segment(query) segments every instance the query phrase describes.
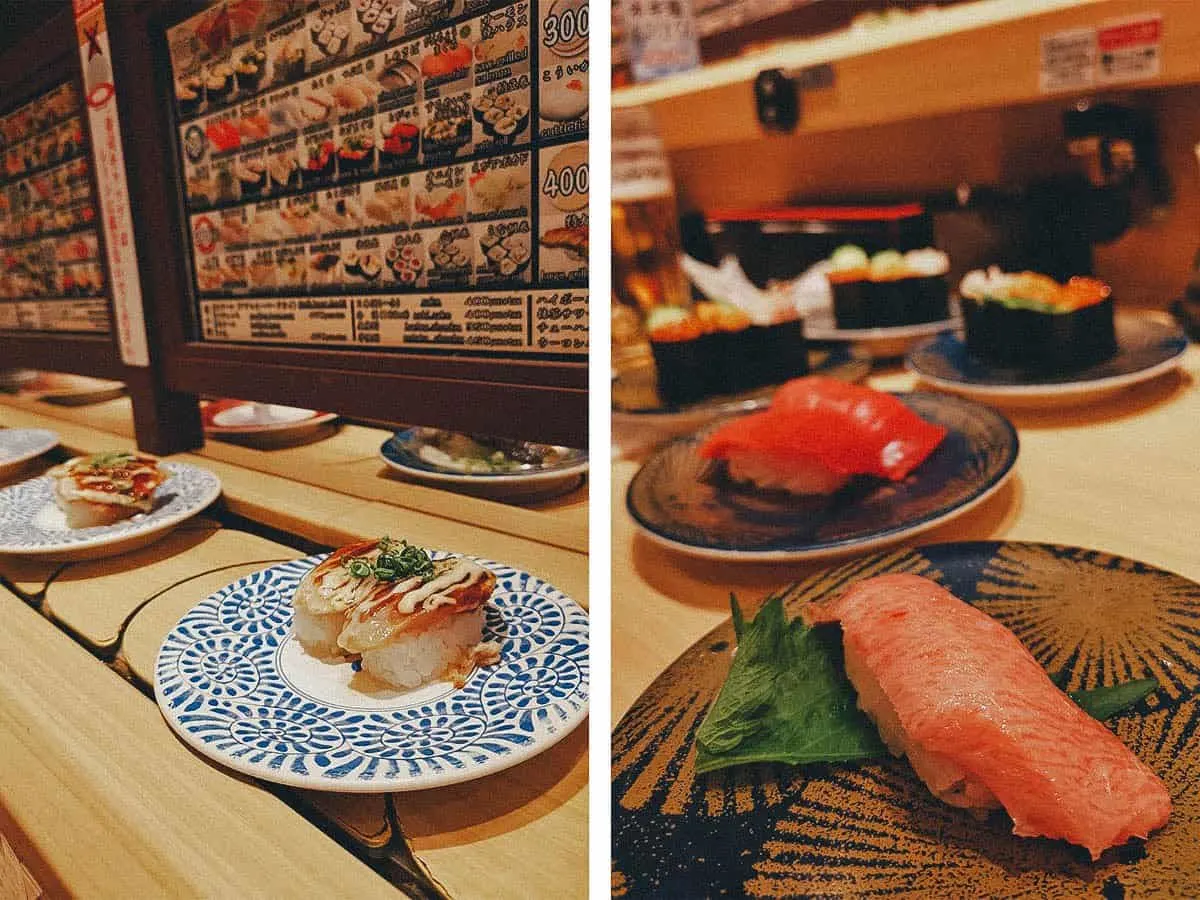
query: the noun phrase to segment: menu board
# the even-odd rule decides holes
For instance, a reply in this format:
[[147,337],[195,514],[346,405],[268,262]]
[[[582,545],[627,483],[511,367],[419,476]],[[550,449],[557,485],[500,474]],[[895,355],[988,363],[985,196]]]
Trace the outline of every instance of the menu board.
[[0,117],[0,153],[4,162],[0,181],[0,330],[87,333],[109,333],[111,325],[110,306],[97,233],[96,212],[79,95],[73,83],[64,83]]
[[587,353],[588,155],[588,9],[586,0],[321,0],[225,0],[166,30],[199,338],[207,341],[349,346],[461,355],[583,356]]

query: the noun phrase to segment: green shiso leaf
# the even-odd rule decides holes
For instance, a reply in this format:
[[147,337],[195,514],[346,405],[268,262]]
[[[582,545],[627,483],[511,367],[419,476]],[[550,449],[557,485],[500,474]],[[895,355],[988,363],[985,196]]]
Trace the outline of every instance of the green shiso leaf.
[[1135,705],[1157,689],[1159,685],[1155,678],[1144,678],[1111,686],[1082,691],[1073,691],[1068,694],[1084,711],[1097,720],[1103,721]]
[[735,627],[740,633],[737,653],[725,683],[697,732],[697,769],[700,773],[743,763],[763,762],[804,763],[865,759],[880,756],[885,749],[874,726],[856,706],[856,695],[843,670],[840,636],[836,629],[811,630],[798,618],[788,624],[781,597],[770,598],[751,622],[744,621],[735,597],[731,598]]
[[[797,765],[816,762],[846,762],[880,757],[886,750],[873,723],[857,707],[857,695],[844,670],[840,630],[835,628],[810,629],[798,618],[788,623],[781,597],[770,597],[753,620],[746,622],[735,596],[731,594],[732,619],[739,646],[724,684],[696,733],[696,769],[701,773],[739,764],[769,762]],[[1159,687],[1156,679],[1148,678],[1067,694],[1089,715],[1101,722],[1135,705]],[[1060,689],[1066,684],[1066,669],[1048,676]]]

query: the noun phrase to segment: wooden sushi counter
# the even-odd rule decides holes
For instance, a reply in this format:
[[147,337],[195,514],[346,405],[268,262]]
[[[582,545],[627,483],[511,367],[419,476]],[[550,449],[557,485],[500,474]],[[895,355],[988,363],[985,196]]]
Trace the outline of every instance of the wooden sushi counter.
[[[1007,408],[1003,412],[1018,429],[1021,446],[1014,477],[993,497],[956,520],[907,540],[901,547],[945,542],[1006,539],[1057,543],[1106,550],[1200,580],[1200,558],[1196,553],[1196,535],[1200,533],[1200,504],[1195,501],[1200,455],[1200,348],[1191,346],[1179,371],[1125,391],[1093,405],[1042,410]],[[823,563],[783,565],[708,562],[665,550],[639,534],[625,507],[625,491],[643,460],[621,458],[613,463],[612,636],[613,654],[612,713],[614,725],[652,681],[685,650],[729,616],[729,594],[733,590],[744,604],[821,568]],[[876,371],[865,383],[881,390],[913,390],[917,385],[915,377],[897,368]]]
[[[511,563],[541,576],[587,606],[586,489],[536,508],[521,508],[407,484],[387,477],[377,452],[386,432],[347,425],[327,440],[288,450],[264,451],[211,442],[201,454],[171,457],[203,466],[219,476],[225,492],[216,505],[148,548],[103,560],[62,564],[0,559],[0,660],[0,833],[48,896],[379,896],[520,898],[585,896],[587,864],[587,725],[535,758],[497,775],[440,789],[384,795],[335,794],[278,787],[233,774],[192,753],[166,726],[153,699],[153,664],[164,633],[197,601],[251,571],[322,548],[388,533]],[[5,396],[0,399],[0,426],[53,428],[62,438],[58,454],[127,446],[132,432],[127,400],[71,409]]]

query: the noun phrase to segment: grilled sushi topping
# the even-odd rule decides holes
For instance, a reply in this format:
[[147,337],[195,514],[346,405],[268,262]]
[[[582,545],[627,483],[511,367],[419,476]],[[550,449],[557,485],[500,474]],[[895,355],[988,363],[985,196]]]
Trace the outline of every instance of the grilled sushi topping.
[[347,622],[338,639],[339,646],[351,653],[360,653],[386,645],[400,632],[416,632],[444,621],[447,617],[475,610],[487,601],[495,584],[495,576],[472,561],[461,558],[435,561],[433,577],[427,579],[417,576],[394,582],[372,592],[369,598],[348,611]]
[[347,613],[347,620],[338,643],[346,650],[357,653],[382,643],[401,630],[419,630],[424,622],[434,623],[444,615],[472,611],[487,601],[495,582],[495,576],[464,556],[434,561],[423,548],[387,538],[351,545],[334,552],[311,572],[295,597],[295,603],[311,614]]
[[166,480],[166,474],[160,470],[156,459],[140,454],[125,452],[109,452],[74,458],[49,470],[48,474],[56,479],[57,489],[64,499],[125,506],[147,511],[151,510],[155,490]]

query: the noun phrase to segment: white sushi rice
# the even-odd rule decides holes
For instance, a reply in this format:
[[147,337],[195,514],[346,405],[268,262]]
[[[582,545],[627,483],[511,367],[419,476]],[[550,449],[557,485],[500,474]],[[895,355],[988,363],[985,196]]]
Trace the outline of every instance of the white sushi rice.
[[295,636],[305,650],[312,655],[325,658],[340,657],[346,655],[337,644],[337,639],[346,621],[345,613],[337,611],[325,614],[314,614],[296,604],[294,610],[293,628]]
[[797,495],[832,494],[845,485],[850,478],[831,471],[814,460],[808,461],[801,459],[779,459],[766,454],[733,451],[727,457],[727,469],[730,479],[739,482],[749,482],[762,489],[785,490]]
[[445,674],[461,665],[474,647],[482,641],[485,618],[485,607],[450,616],[442,626],[414,635],[398,635],[385,646],[378,649],[364,651],[361,656],[363,669],[375,677],[395,687],[414,688],[431,681],[438,680]]

